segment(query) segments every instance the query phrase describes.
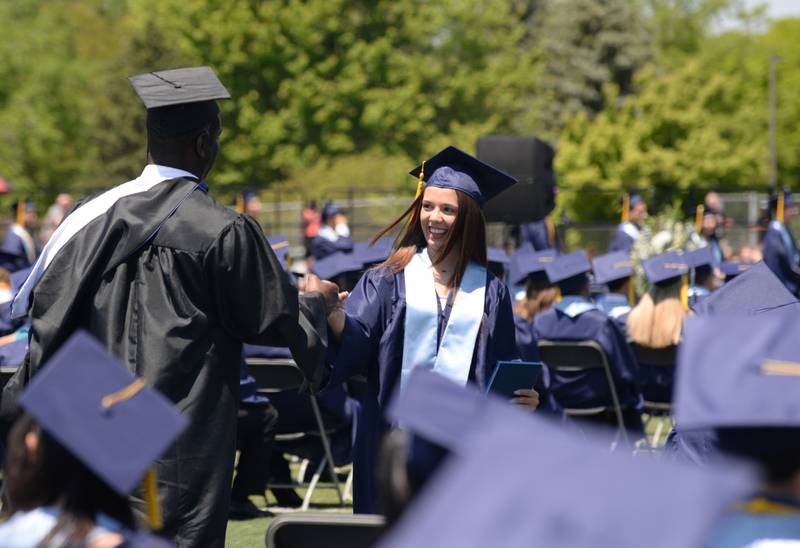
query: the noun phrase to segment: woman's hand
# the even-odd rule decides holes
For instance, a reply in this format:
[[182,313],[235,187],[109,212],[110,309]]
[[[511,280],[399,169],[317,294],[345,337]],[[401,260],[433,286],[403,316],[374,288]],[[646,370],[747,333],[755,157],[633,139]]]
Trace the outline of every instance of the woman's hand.
[[539,405],[540,401],[538,393],[533,389],[519,389],[514,392],[516,397],[511,400],[511,403],[528,409],[533,412]]
[[344,329],[346,316],[344,308],[344,302],[349,294],[348,292],[338,292],[338,303],[329,314],[327,319],[329,328],[336,341],[339,342]]

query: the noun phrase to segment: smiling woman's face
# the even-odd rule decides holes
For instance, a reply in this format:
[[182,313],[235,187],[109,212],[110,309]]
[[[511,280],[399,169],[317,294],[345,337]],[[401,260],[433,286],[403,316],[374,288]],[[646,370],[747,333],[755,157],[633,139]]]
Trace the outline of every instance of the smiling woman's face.
[[424,192],[420,219],[422,231],[429,250],[437,253],[443,249],[457,218],[458,210],[458,198],[456,190],[433,187],[427,187]]

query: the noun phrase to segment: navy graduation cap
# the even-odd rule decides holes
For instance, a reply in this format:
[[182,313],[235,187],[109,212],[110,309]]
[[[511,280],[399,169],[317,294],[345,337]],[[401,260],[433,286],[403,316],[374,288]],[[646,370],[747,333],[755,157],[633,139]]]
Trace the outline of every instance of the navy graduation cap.
[[682,257],[689,268],[695,269],[712,266],[714,263],[714,258],[712,250],[710,246],[705,246],[686,252]]
[[508,254],[504,249],[495,247],[487,247],[487,259],[489,263],[495,263],[499,265],[505,266],[509,264],[510,258]]
[[651,257],[641,262],[646,276],[650,282],[656,284],[671,280],[687,274],[689,269],[685,256],[673,251]]
[[800,309],[800,304],[794,296],[774,274],[764,262],[758,262],[751,268],[717,290],[694,307],[695,313],[699,315],[705,314],[726,315],[750,315],[782,310],[789,314],[797,314]]
[[188,425],[188,420],[175,409],[171,402],[131,373],[97,341],[84,331],[77,331],[53,356],[20,396],[18,404],[35,418],[39,425],[120,495],[130,494],[154,462]]
[[[524,548],[534,545],[555,548],[637,547],[668,548],[701,546],[713,523],[731,502],[751,491],[754,482],[749,470],[722,463],[715,469],[701,469],[663,460],[636,459],[620,453],[608,453],[607,439],[590,431],[586,439],[567,433],[558,425],[490,398],[476,399],[476,393],[424,371],[415,372],[408,382],[414,382],[414,390],[404,390],[392,418],[403,424],[413,424],[412,428],[456,449],[379,545],[383,548],[407,548],[425,546]],[[681,526],[663,529],[663,516],[667,515]],[[534,491],[548,496],[531,497]]]
[[747,262],[737,262],[727,261],[720,264],[719,267],[720,271],[724,274],[726,283],[752,268],[757,263]]
[[514,285],[524,282],[527,277],[536,275],[541,277],[546,281],[545,267],[556,259],[556,251],[553,249],[547,249],[540,251],[536,251],[530,243],[526,242],[512,255],[508,270],[509,270],[509,284]]
[[373,243],[369,241],[359,241],[354,243],[353,249],[353,253],[362,263],[365,267],[384,262],[391,254],[393,243],[390,238],[381,238]]
[[596,257],[592,261],[592,265],[594,273],[595,283],[600,284],[604,284],[632,276],[634,275],[633,265],[628,252],[624,251],[610,253]]
[[274,235],[266,237],[267,241],[278,258],[283,268],[288,271],[291,265],[291,259],[289,251],[289,244],[288,237],[284,235]]
[[731,316],[710,316],[689,318],[686,324],[684,338],[679,350],[675,403],[676,421],[683,428],[760,427],[800,427],[800,407],[797,401],[800,390],[800,322],[788,322],[780,315],[765,314],[757,317]]
[[553,284],[560,284],[571,281],[571,278],[575,278],[585,274],[591,270],[591,266],[585,252],[582,249],[574,252],[557,256],[554,260],[545,266],[545,271],[549,280]]
[[230,99],[230,95],[211,68],[203,66],[144,73],[129,77],[130,82],[147,109],[147,129],[160,137],[169,138],[190,135],[200,130],[214,119],[220,112],[215,100]]
[[452,146],[450,145],[409,172],[420,179],[419,194],[423,180],[429,186],[452,189],[459,191],[471,197],[481,207],[494,197],[517,183],[516,179],[505,173]]
[[362,261],[353,253],[336,252],[314,262],[312,268],[312,272],[324,280],[332,280],[343,274],[354,272],[359,272],[363,267]]

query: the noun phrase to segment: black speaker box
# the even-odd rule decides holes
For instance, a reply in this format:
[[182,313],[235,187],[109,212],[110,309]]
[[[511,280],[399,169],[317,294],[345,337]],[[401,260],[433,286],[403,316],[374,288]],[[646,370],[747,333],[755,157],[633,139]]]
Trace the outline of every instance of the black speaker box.
[[516,178],[520,182],[488,201],[483,210],[488,222],[524,223],[539,221],[552,211],[555,205],[555,192],[556,178],[553,166],[555,151],[549,144],[533,136],[485,136],[478,139],[477,146],[477,155],[479,159]]

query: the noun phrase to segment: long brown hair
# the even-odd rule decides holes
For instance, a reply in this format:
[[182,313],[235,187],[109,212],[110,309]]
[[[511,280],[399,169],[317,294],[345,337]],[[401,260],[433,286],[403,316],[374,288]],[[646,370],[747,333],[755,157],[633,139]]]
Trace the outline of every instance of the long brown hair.
[[[459,287],[467,265],[471,260],[485,268],[487,264],[486,221],[482,210],[474,200],[460,191],[456,191],[458,206],[458,211],[454,225],[447,238],[443,250],[434,264],[438,264],[454,250],[458,251],[458,258],[453,279],[453,287]],[[389,275],[403,271],[413,257],[419,250],[427,245],[425,239],[420,220],[424,194],[424,190],[403,214],[379,232],[373,239],[373,243],[405,221],[405,226],[395,242],[395,250],[388,259],[375,268],[386,268]]]

